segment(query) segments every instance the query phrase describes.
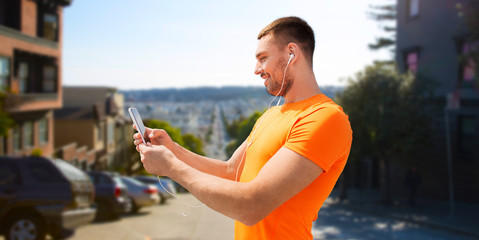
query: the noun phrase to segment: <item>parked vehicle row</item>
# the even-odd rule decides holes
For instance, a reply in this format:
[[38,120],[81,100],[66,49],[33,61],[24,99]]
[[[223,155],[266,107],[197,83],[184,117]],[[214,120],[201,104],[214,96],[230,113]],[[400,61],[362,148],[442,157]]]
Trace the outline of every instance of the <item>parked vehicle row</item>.
[[159,203],[160,199],[158,193],[158,189],[156,186],[150,185],[145,184],[133,178],[124,176],[120,178],[124,182],[128,189],[128,195],[131,200],[132,205],[131,210],[132,213],[136,213],[143,207],[147,207]]
[[171,194],[176,194],[176,189],[174,185],[173,181],[167,178],[162,178],[158,179],[157,177],[151,176],[137,176],[134,178],[145,184],[156,186],[159,191],[158,194],[160,198],[160,203],[163,204],[168,198],[172,198],[174,196]]
[[94,220],[106,220],[118,218],[122,213],[136,213],[142,208],[165,202],[168,198],[173,197],[168,192],[175,194],[176,190],[173,181],[167,178],[161,179],[161,184],[155,176],[145,176],[127,177],[113,172],[91,171],[85,172],[62,160],[39,157],[0,157],[0,234],[5,236],[5,239],[44,239],[47,234],[51,235],[55,240],[71,236],[77,227],[88,224]]
[[56,238],[63,238],[72,235],[76,227],[87,224],[93,220],[96,211],[93,205],[94,188],[86,173],[63,161],[36,157],[18,158],[0,157],[0,232],[5,235],[6,239],[44,239],[47,233]]

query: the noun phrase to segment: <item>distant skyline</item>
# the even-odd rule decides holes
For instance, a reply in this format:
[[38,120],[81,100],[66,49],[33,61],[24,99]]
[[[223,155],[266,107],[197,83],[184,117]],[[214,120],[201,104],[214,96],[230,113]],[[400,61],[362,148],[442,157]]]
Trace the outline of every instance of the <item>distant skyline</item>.
[[343,85],[347,82],[339,80],[350,77],[375,60],[391,58],[390,53],[386,51],[373,52],[368,49],[367,45],[383,34],[377,23],[367,17],[368,6],[391,2],[387,0],[343,1],[314,0],[308,1],[243,1],[229,2],[217,0],[208,1],[112,0],[95,1],[91,0],[73,1],[71,6],[64,9],[63,43],[63,84],[70,86],[107,86],[125,90],[131,89],[176,88],[207,86],[263,86],[263,80],[253,73],[255,62],[254,54],[257,46],[256,36],[261,29],[274,20],[280,17],[294,15],[302,18],[310,24],[315,32],[316,46],[313,65],[318,85]]

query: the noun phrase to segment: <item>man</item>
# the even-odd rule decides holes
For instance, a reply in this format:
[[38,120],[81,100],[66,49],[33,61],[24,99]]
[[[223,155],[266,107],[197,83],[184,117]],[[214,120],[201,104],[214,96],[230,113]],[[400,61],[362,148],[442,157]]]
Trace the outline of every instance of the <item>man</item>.
[[199,156],[179,146],[162,130],[146,129],[152,144],[142,144],[138,134],[133,135],[145,169],[151,174],[168,176],[182,185],[207,206],[235,220],[235,239],[312,239],[311,228],[321,206],[332,190],[347,161],[352,139],[352,133],[347,115],[330,99],[321,93],[312,70],[312,62],[314,47],[314,33],[306,22],[296,17],[279,18],[262,30],[258,37],[255,73],[263,78],[268,93],[275,96],[284,96],[286,104],[271,108],[258,120],[248,138],[226,162]]

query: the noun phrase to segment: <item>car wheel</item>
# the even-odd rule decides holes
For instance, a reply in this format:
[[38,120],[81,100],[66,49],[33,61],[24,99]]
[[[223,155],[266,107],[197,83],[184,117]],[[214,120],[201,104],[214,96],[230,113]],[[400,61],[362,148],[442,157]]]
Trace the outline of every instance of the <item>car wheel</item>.
[[109,220],[118,218],[118,216],[114,211],[113,207],[111,205],[104,201],[101,201],[97,202],[97,207],[96,220],[101,220],[99,221],[105,220]]
[[36,217],[30,214],[20,214],[13,217],[8,221],[6,229],[6,240],[15,240],[19,239],[24,240],[44,240],[46,235],[45,228],[41,221]]
[[159,194],[160,199],[159,204],[164,204],[166,201],[166,197],[164,196],[162,195],[164,194]]
[[131,208],[130,213],[138,213],[141,207],[138,206],[135,202],[133,198],[130,198],[131,204]]

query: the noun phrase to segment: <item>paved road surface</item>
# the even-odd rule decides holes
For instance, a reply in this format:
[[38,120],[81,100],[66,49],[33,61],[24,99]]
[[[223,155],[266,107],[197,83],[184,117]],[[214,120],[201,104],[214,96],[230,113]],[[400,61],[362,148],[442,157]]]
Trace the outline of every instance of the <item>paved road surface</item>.
[[386,239],[391,240],[399,239],[412,240],[471,240],[476,238],[469,237],[438,229],[435,229],[420,225],[408,223],[406,222],[353,211],[335,207],[329,207],[326,202],[321,210],[312,232],[315,240],[364,240],[382,240]]
[[[158,205],[142,209],[139,214],[133,215],[128,215],[119,220],[100,223],[95,223],[79,228],[73,237],[68,239],[77,240],[93,240],[97,239],[108,240],[120,240],[122,239],[129,240],[214,240],[233,239],[234,233],[234,221],[222,215],[217,213],[205,206],[193,208],[188,208],[183,205],[181,200],[177,199],[169,199],[166,205]],[[188,194],[179,195],[189,202],[198,205],[198,201]],[[188,216],[182,216],[182,212],[188,213]]]

